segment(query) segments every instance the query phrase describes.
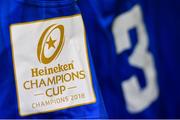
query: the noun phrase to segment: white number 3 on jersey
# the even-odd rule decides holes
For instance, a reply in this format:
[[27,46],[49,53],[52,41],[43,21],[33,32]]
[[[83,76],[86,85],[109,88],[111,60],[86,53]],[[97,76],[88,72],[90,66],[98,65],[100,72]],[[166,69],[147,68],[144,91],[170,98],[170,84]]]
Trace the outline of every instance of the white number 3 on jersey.
[[145,77],[146,81],[146,87],[142,89],[139,84],[138,79],[135,74],[128,79],[123,81],[121,85],[122,87],[125,99],[128,112],[133,113],[137,113],[141,112],[151,105],[152,102],[156,100],[159,94],[156,77],[156,70],[155,70],[153,58],[151,54],[148,50],[148,36],[143,22],[141,10],[139,5],[135,5],[132,9],[116,18],[113,24],[113,28],[112,29],[115,40],[116,50],[118,54],[120,54],[125,50],[131,48],[131,43],[128,31],[133,28],[136,28],[137,32],[138,43],[137,44],[132,54],[128,59],[130,64],[131,65],[138,68],[142,69],[144,72]]

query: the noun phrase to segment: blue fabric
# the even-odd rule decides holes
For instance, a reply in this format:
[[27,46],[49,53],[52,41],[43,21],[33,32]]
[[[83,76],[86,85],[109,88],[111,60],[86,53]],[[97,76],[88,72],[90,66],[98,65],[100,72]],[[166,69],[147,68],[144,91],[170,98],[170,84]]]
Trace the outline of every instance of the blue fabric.
[[[103,100],[107,111],[110,118],[180,118],[180,95],[179,91],[180,59],[179,49],[180,42],[179,25],[180,17],[179,15],[180,7],[179,8],[180,0],[101,0],[77,0],[78,6],[71,0],[61,0],[57,1],[39,0],[0,0],[0,82],[1,80],[0,87],[2,90],[0,92],[0,118],[21,118],[18,113],[16,93],[11,51],[9,35],[9,24],[31,21],[62,16],[66,16],[76,14],[81,12],[86,28],[87,38],[89,45],[88,49],[93,80],[97,101],[97,103],[68,109],[46,114],[42,114],[25,117],[22,118],[105,118],[106,116],[103,104]],[[129,113],[125,105],[124,95],[120,84],[127,78],[134,74],[138,75],[140,84],[142,88],[146,85],[145,78],[142,70],[133,68],[129,64],[127,60],[134,50],[137,43],[137,39],[136,28],[129,31],[131,39],[132,47],[126,51],[119,55],[116,53],[114,39],[112,32],[112,25],[115,18],[129,10],[136,4],[140,5],[142,9],[144,22],[148,33],[149,41],[148,49],[153,55],[158,79],[158,85],[160,93],[157,100],[154,101],[150,106],[140,113],[134,114]],[[97,81],[97,79],[100,84],[101,91],[104,99],[102,100]],[[96,66],[94,71],[93,63]]]
[[15,85],[14,74],[13,70],[12,57],[9,32],[9,27],[11,24],[39,20],[63,16],[67,16],[81,13],[76,4],[73,0],[65,0],[53,1],[43,0],[39,1],[31,0],[0,0],[0,82],[1,80],[0,87],[2,89],[0,92],[0,118],[103,118],[107,117],[103,102],[96,77],[94,69],[90,51],[88,46],[88,53],[89,57],[93,83],[96,97],[96,103],[81,106],[58,111],[45,114],[41,114],[24,117],[20,117],[18,112],[17,99]]
[[[180,17],[179,15],[180,7],[179,8],[180,1],[178,0],[113,0],[79,0],[78,4],[82,12],[83,17],[87,30],[88,37],[90,42],[90,46],[95,65],[98,80],[99,80],[108,114],[110,118],[180,118],[180,101],[179,86],[180,82],[179,79],[180,69],[179,71],[180,63],[180,53],[179,55],[180,36],[179,32],[180,24],[179,25]],[[114,39],[112,32],[112,25],[115,18],[131,9],[134,5],[138,5],[137,4],[141,6],[143,17],[144,22],[148,33],[149,41],[148,50],[153,54],[153,58],[155,63],[157,74],[158,85],[160,93],[157,100],[151,104],[148,108],[141,112],[136,114],[132,114],[128,112],[126,107],[122,89],[120,85],[124,80],[135,74],[139,77],[140,81],[139,80],[142,89],[146,84],[144,75],[142,70],[136,69],[129,65],[128,59],[137,43],[136,28],[129,31],[131,39],[132,47],[119,55],[116,53]]]

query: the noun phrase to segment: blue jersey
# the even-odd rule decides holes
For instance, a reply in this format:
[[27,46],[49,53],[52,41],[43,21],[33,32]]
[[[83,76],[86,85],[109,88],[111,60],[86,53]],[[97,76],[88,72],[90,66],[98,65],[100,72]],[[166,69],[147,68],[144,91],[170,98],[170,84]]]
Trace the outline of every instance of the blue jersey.
[[179,36],[178,32],[179,26],[178,22],[179,18],[177,14],[179,10],[179,2],[176,0],[171,1],[165,0],[91,0],[79,0],[78,5],[80,6],[87,30],[87,35],[90,41],[90,45],[97,75],[98,80],[99,80],[108,114],[110,118],[174,118],[179,117],[180,108],[179,99],[180,99],[179,90],[179,64]]
[[103,103],[98,85],[88,44],[88,39],[86,35],[79,8],[73,0],[46,1],[42,0],[37,1],[33,0],[0,0],[0,77],[1,82],[0,87],[3,89],[0,93],[0,118],[106,118],[106,112]]
[[[178,0],[170,1],[166,0],[76,0],[79,6],[72,0],[59,0],[55,1],[43,0],[0,0],[0,78],[1,82],[0,86],[2,89],[0,93],[0,117],[3,118],[106,118],[105,107],[110,118],[178,118],[180,109],[179,99],[180,101],[178,76],[180,73],[179,69],[180,65],[178,61],[180,60],[179,51],[179,40],[180,36],[178,33],[180,27],[178,23],[179,21],[178,13],[179,9],[179,4]],[[99,82],[103,97],[102,99],[97,81]],[[81,14],[85,23],[86,33],[84,29]],[[86,45],[88,52],[86,54]],[[95,66],[94,71],[93,62]]]

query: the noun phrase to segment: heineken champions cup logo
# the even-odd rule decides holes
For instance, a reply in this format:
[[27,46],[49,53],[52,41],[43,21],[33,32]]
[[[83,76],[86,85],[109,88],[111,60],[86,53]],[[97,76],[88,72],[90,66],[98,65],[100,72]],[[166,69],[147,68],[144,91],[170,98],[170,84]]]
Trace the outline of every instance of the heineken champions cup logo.
[[11,25],[10,28],[12,47],[13,58],[15,78],[16,83],[18,103],[19,111],[20,115],[23,116],[41,113],[46,113],[59,110],[87,104],[96,103],[96,97],[94,91],[92,81],[91,71],[89,63],[86,42],[85,30],[83,24],[82,20],[81,15],[72,15],[74,16],[69,16],[54,18],[52,18],[45,20],[34,21],[25,23],[19,23]]
[[[64,26],[62,25],[58,25],[54,24],[52,25],[51,25],[43,31],[43,32],[39,40],[39,42],[37,48],[37,55],[39,62],[43,63],[44,64],[48,64],[54,60],[58,57],[63,47],[64,43]],[[51,54],[53,50],[54,51],[53,54],[50,55],[47,53],[51,52]]]

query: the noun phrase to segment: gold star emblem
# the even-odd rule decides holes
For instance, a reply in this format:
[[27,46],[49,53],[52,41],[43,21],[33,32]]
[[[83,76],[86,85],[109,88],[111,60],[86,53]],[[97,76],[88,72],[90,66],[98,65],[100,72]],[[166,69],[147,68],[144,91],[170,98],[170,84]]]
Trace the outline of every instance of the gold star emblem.
[[51,47],[55,48],[54,42],[55,44],[56,40],[54,40],[50,37],[49,41],[45,42],[48,44],[48,49],[52,48]]

